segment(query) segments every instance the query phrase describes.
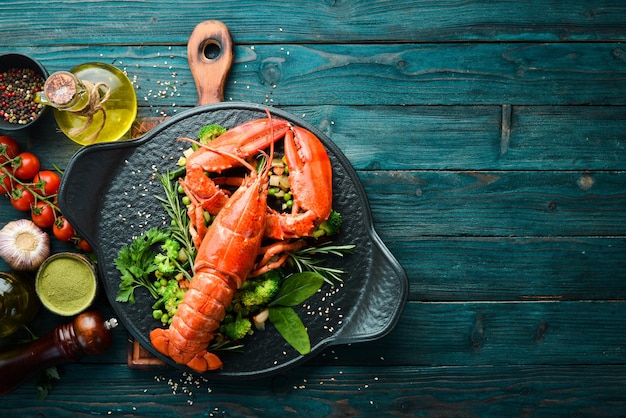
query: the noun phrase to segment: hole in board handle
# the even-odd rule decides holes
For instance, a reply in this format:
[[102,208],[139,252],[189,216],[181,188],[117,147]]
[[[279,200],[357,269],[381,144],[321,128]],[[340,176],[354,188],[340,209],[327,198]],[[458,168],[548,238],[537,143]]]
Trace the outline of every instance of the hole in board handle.
[[202,52],[204,57],[209,60],[214,60],[218,58],[222,51],[221,46],[217,41],[211,39],[204,42],[202,48]]

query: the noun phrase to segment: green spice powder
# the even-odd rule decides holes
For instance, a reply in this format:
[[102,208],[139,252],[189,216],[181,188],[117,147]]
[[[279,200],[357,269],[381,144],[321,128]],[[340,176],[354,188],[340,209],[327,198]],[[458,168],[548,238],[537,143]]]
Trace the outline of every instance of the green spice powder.
[[52,310],[61,314],[72,314],[77,313],[86,308],[91,303],[96,291],[96,281],[92,269],[83,262],[70,258],[59,258],[50,262],[40,274],[38,278],[37,289],[42,302]]

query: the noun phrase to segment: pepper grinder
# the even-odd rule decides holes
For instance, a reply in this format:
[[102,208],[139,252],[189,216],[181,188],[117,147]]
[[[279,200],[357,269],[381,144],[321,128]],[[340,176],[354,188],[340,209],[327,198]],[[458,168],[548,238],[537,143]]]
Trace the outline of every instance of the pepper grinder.
[[7,394],[45,369],[56,365],[78,361],[85,355],[95,355],[103,353],[110,347],[112,340],[110,330],[116,327],[118,323],[115,317],[105,321],[100,313],[96,311],[91,311],[80,314],[70,323],[60,325],[48,334],[34,341],[20,345],[0,354],[0,396]]

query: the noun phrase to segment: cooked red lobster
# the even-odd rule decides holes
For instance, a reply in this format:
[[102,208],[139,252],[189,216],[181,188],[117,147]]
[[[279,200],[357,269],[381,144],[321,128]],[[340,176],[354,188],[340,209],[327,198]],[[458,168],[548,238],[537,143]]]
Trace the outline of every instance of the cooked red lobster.
[[[159,352],[198,372],[222,368],[222,361],[215,354],[207,351],[207,347],[217,331],[235,292],[252,272],[276,268],[286,257],[277,262],[262,253],[269,248],[271,255],[300,246],[302,242],[290,243],[284,240],[310,235],[318,223],[328,218],[332,207],[332,170],[329,158],[323,145],[317,137],[307,130],[292,126],[284,120],[270,118],[268,113],[268,118],[246,122],[226,132],[206,146],[201,147],[188,158],[186,164],[187,175],[181,184],[192,202],[188,208],[191,224],[190,231],[198,250],[194,266],[195,275],[168,329],[157,328],[150,333],[151,342]],[[289,179],[295,203],[290,214],[278,213],[267,206],[268,172],[273,153],[273,143],[284,137],[284,149],[289,171]],[[270,157],[263,171],[259,174],[251,167],[248,175],[230,197],[204,173],[222,171],[242,164],[249,165],[244,161],[270,146]],[[204,222],[204,210],[217,214],[212,224],[206,229]],[[265,239],[281,240],[270,246],[261,247]]]

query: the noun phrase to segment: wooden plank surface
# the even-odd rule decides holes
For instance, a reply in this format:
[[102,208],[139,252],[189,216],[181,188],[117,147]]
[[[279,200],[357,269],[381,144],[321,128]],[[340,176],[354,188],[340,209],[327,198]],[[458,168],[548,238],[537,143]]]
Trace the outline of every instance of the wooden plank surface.
[[[196,22],[208,19],[221,20],[230,27],[236,43],[281,43],[287,41],[302,43],[334,43],[437,41],[444,42],[458,40],[474,42],[520,40],[543,41],[567,41],[623,39],[626,25],[622,2],[618,0],[606,0],[590,4],[584,0],[571,0],[563,3],[546,0],[518,3],[504,0],[490,1],[408,1],[394,2],[361,0],[316,2],[296,11],[289,2],[272,0],[260,3],[252,0],[215,2],[208,3],[202,0],[189,0],[172,12],[172,3],[166,0],[134,1],[130,4],[113,1],[99,1],[89,0],[76,4],[57,2],[58,6],[45,0],[30,0],[27,7],[20,0],[5,0],[0,5],[0,26],[12,35],[12,44],[22,46],[40,45],[109,44],[118,45],[185,44]],[[45,10],[46,18],[42,20],[40,10]],[[43,30],[47,36],[40,36]]]
[[[230,416],[242,417],[257,416],[311,417],[324,416],[464,416],[473,417],[530,416],[534,417],[577,416],[620,416],[626,407],[626,399],[623,394],[624,366],[535,366],[479,367],[457,366],[431,367],[356,367],[348,369],[342,366],[303,367],[270,379],[233,382],[208,382],[176,373],[153,373],[129,370],[125,365],[111,366],[83,364],[67,366],[62,377],[64,384],[58,386],[45,402],[35,401],[33,387],[22,387],[11,396],[12,403],[3,405],[3,413],[18,413],[27,416],[47,415],[54,411],[55,416],[88,416],[97,412],[103,415],[179,417]],[[79,375],[84,373],[91,377],[92,384],[86,387]]]
[[[414,43],[398,44],[319,44],[310,45],[288,44],[237,44],[234,63],[225,92],[225,101],[243,101],[280,106],[301,105],[313,103],[323,105],[485,105],[489,104],[534,105],[626,105],[623,92],[626,87],[626,48],[620,43],[500,43],[463,43],[429,44]],[[111,52],[111,46],[79,46],[68,48],[6,48],[7,52],[21,51],[37,57],[51,71],[71,68],[79,62],[102,61],[114,64],[125,70],[136,86],[140,106],[148,104],[154,107],[194,106],[196,101],[196,91],[187,63],[185,46],[130,46]]]
[[[124,326],[116,330],[110,351],[61,368],[62,376],[45,402],[37,401],[32,381],[2,400],[1,416],[69,416],[80,415],[241,416],[620,416],[626,409],[624,371],[626,276],[626,175],[626,5],[620,0],[554,2],[468,1],[321,1],[295,11],[293,2],[215,1],[192,0],[174,5],[166,1],[6,1],[0,2],[0,52],[23,52],[38,58],[51,72],[89,61],[112,63],[127,72],[138,93],[140,118],[170,116],[196,105],[196,90],[187,64],[186,43],[193,26],[205,19],[220,19],[230,26],[235,42],[235,61],[225,89],[225,99],[280,107],[312,123],[331,137],[352,163],[367,193],[376,230],[406,270],[409,280],[409,300],[394,331],[377,341],[329,348],[309,363],[272,378],[232,382],[200,381],[170,369],[145,372],[126,368],[127,336]],[[43,167],[64,166],[78,147],[55,130],[51,114],[44,126],[15,136],[25,148],[41,155]],[[63,319],[41,314],[32,325],[35,332],[45,332]],[[5,202],[0,205],[0,223],[21,216]],[[102,294],[97,308],[114,315]]]

